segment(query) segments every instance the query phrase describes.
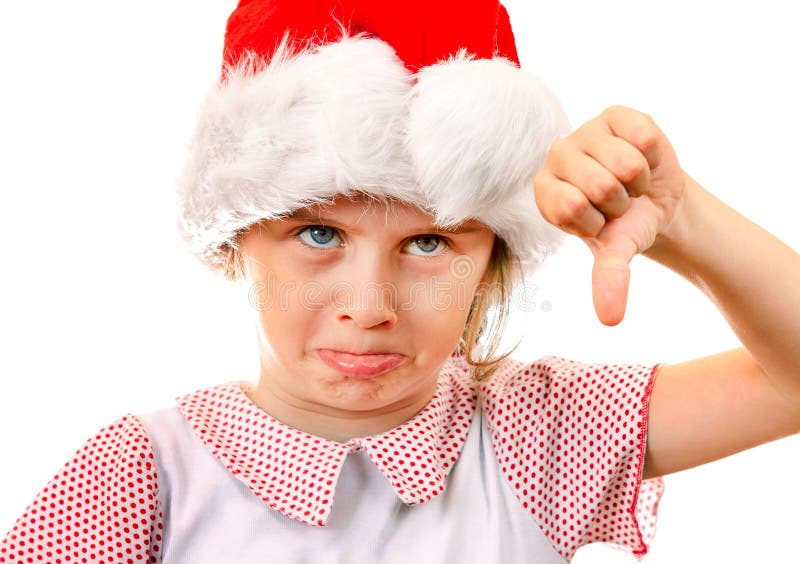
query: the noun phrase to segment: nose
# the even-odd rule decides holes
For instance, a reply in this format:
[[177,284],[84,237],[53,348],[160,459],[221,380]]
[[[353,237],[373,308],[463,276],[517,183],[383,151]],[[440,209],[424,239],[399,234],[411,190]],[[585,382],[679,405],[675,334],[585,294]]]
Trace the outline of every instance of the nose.
[[361,328],[392,327],[397,323],[397,299],[398,289],[393,267],[390,260],[385,257],[381,258],[373,253],[360,253],[361,257],[356,257],[342,265],[346,274],[331,289],[331,298],[340,322],[353,322]]

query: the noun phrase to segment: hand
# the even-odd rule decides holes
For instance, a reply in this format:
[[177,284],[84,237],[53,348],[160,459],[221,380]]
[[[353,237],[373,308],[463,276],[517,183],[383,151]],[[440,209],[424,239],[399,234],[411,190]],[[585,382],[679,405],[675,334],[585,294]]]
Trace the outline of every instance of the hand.
[[566,232],[577,236],[588,245],[594,256],[592,276],[593,301],[599,320],[606,325],[615,325],[622,320],[626,306],[630,273],[629,264],[635,254],[645,252],[670,225],[685,197],[687,178],[669,141],[650,116],[623,106],[612,106],[597,117],[587,122],[568,136],[553,143],[548,154],[547,161],[534,179],[534,194],[537,205],[545,219]]

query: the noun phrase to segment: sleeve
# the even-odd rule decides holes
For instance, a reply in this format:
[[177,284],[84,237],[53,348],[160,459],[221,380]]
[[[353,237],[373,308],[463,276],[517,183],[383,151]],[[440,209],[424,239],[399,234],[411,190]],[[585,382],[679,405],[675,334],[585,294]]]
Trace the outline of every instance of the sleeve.
[[157,473],[150,439],[140,421],[132,415],[127,415],[102,429],[85,443],[37,496],[0,543],[0,564],[13,563],[45,562],[49,564],[74,563],[115,564],[148,562],[160,563],[162,517],[158,500]]
[[663,477],[642,481],[647,434],[648,404],[655,376],[662,363],[653,365],[619,364],[588,364],[548,355],[532,363],[513,362],[510,368],[489,381],[483,402],[492,441],[502,471],[523,507],[529,511],[555,548],[569,562],[581,546],[594,542],[608,542],[642,560],[655,533],[657,508],[664,489]]

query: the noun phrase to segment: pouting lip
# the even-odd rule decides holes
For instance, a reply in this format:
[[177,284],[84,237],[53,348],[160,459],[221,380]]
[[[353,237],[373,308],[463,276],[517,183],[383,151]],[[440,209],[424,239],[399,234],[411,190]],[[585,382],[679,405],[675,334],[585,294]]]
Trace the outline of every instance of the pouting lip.
[[368,349],[370,350],[356,352],[343,349],[329,348],[321,348],[318,350],[328,350],[336,353],[347,354],[358,356],[375,355],[382,355],[399,354],[403,354],[390,351],[380,351],[376,349]]
[[359,379],[373,378],[393,370],[405,362],[407,357],[399,353],[379,354],[357,354],[338,352],[331,349],[317,349],[317,354],[322,362],[348,377]]

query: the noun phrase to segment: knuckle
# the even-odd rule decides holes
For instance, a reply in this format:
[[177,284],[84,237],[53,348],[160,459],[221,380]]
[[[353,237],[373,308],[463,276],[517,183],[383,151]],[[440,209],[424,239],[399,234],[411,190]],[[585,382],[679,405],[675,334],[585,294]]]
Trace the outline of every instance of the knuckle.
[[585,122],[575,129],[571,136],[579,138],[584,138],[593,134],[594,130],[596,130],[601,120],[598,116]]
[[574,162],[576,157],[577,150],[574,143],[570,140],[566,138],[561,138],[551,150],[548,160],[548,164],[555,175],[559,177],[559,173],[564,173],[572,168]]
[[632,109],[628,107],[623,105],[615,104],[607,107],[604,111],[602,115],[608,117],[612,117],[618,115],[629,113]]
[[605,117],[642,121],[646,121],[649,125],[656,126],[656,122],[651,115],[627,106],[616,104],[606,108],[601,115]]
[[557,139],[551,143],[549,151],[550,156],[556,159],[560,159],[569,152],[569,141],[567,137],[562,137]]
[[624,183],[632,181],[638,177],[643,172],[646,161],[645,160],[631,157],[622,157],[614,164],[614,171],[619,180]]
[[616,185],[612,188],[605,188],[597,194],[595,201],[598,205],[602,207],[613,202],[619,195],[620,191]]
[[591,197],[592,200],[598,203],[604,203],[610,201],[617,195],[619,184],[617,180],[613,178],[611,174],[595,174],[588,177],[584,184]]
[[562,137],[556,139],[551,143],[550,148],[550,152],[557,152],[562,149],[561,148],[565,140],[566,139]]
[[583,216],[588,210],[590,203],[584,198],[580,197],[564,196],[560,202],[560,207],[556,214],[556,224],[560,226],[566,226],[572,224],[577,219]]
[[655,147],[659,140],[660,132],[654,124],[638,127],[634,134],[636,145],[646,150],[648,150]]

